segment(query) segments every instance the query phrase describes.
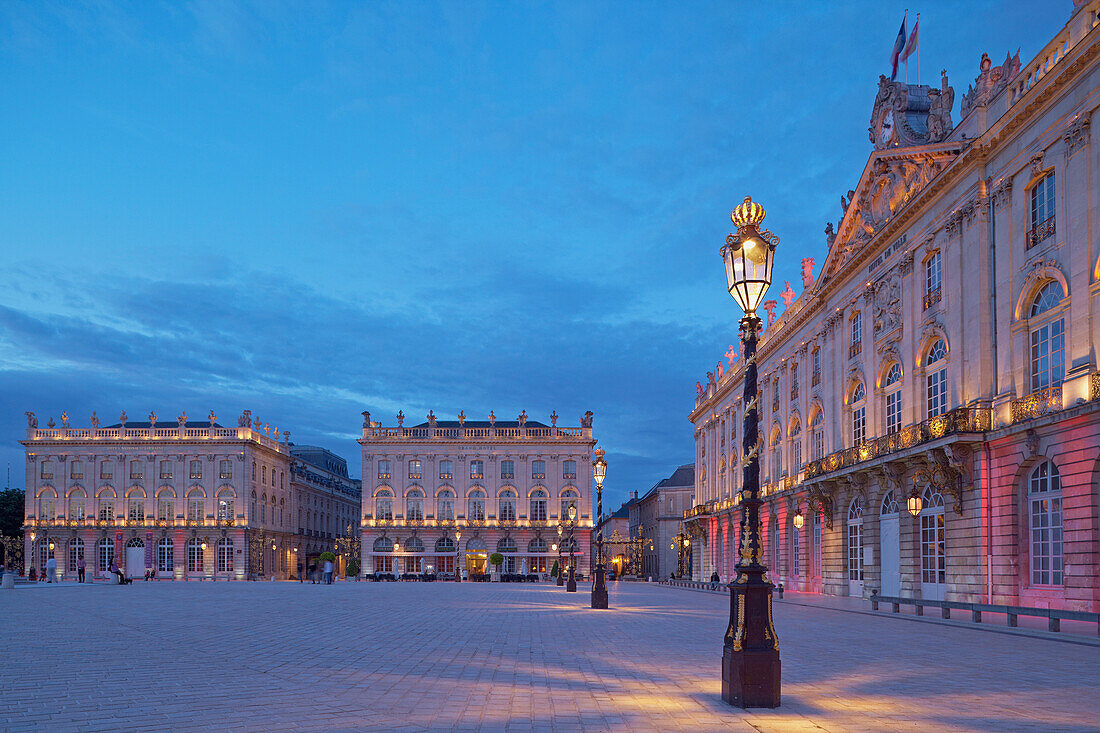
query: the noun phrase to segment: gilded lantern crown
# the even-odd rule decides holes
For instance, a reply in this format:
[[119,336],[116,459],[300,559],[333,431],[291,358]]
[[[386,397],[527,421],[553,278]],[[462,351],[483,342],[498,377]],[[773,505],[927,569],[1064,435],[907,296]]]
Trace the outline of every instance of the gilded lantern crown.
[[740,229],[747,226],[757,226],[761,223],[765,216],[765,210],[759,203],[753,202],[749,196],[746,196],[742,204],[738,205],[731,213],[731,221]]

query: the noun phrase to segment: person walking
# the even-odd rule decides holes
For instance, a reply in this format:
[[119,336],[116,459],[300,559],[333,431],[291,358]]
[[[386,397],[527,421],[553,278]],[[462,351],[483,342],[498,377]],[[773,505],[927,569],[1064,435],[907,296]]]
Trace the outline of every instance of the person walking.
[[316,584],[316,563],[309,563],[308,570],[311,581],[311,584]]
[[324,584],[332,584],[333,580],[333,564],[331,560],[326,559],[324,565]]
[[78,583],[85,583],[85,561],[83,555],[81,555],[78,560],[77,563]]
[[48,579],[47,583],[53,583],[56,575],[57,560],[52,556],[47,559],[46,566],[46,571]]
[[303,581],[303,564],[300,560],[297,564],[297,569],[298,579],[301,584]]

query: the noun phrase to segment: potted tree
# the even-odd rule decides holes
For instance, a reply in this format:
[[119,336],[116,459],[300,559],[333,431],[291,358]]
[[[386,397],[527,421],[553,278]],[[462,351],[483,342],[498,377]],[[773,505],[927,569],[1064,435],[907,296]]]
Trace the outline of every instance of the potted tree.
[[559,562],[555,559],[550,572],[550,578],[555,581],[560,571]]
[[502,554],[498,552],[495,552],[490,555],[489,560],[490,564],[496,567],[492,574],[492,582],[500,582],[500,566],[503,564],[504,558]]
[[345,574],[345,577],[353,577],[358,579],[360,569],[358,561],[353,558],[348,561]]

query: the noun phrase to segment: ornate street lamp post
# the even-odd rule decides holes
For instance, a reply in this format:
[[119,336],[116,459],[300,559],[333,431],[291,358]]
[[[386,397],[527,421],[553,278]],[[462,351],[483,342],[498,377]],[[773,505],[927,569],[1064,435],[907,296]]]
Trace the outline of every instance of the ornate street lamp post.
[[607,463],[604,457],[606,452],[598,448],[595,452],[595,459],[593,463],[593,474],[597,487],[597,527],[594,578],[591,597],[591,608],[596,609],[608,609],[608,595],[606,583],[603,548],[602,515],[602,485],[606,475]]
[[461,532],[457,528],[455,533],[456,539],[456,548],[455,571],[455,582],[461,582],[461,570],[460,566],[461,548],[460,542]]
[[781,685],[778,641],[772,622],[772,584],[766,577],[767,568],[764,563],[760,514],[758,425],[759,421],[756,352],[761,320],[756,313],[770,284],[778,237],[759,227],[765,216],[764,208],[747,197],[730,215],[737,228],[736,234],[730,234],[720,252],[724,262],[729,292],[744,312],[740,325],[745,367],[743,393],[745,409],[742,454],[743,478],[741,494],[742,511],[736,569],[738,577],[731,587],[729,626],[725,635],[722,668],[722,697],[728,704],[743,707],[779,707]]
[[568,517],[570,522],[568,539],[569,543],[569,574],[566,589],[567,592],[577,592],[577,586],[575,576],[575,545],[574,532],[576,523],[577,509],[575,504],[570,503],[568,510]]
[[674,542],[670,545],[670,549],[677,550],[678,556],[678,577],[682,579],[685,572],[687,550],[690,546],[691,542],[690,538],[684,531],[682,523],[678,534],[674,536]]
[[557,545],[558,555],[558,572],[556,581],[556,585],[560,587],[564,585],[564,569],[562,561],[562,547],[563,525],[560,519],[557,527],[558,541]]

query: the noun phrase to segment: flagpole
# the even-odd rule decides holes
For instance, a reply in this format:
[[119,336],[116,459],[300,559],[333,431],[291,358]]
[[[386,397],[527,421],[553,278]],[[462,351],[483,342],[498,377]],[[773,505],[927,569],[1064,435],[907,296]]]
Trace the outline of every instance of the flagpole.
[[[918,64],[918,86],[920,86],[921,80],[921,74],[920,51],[920,41],[918,36],[917,46]],[[919,18],[920,14],[918,11],[917,16],[917,26],[919,30]]]
[[[908,88],[908,57],[907,55],[905,60],[906,70],[906,85]],[[906,7],[903,22],[903,27],[907,27],[907,16],[908,10]],[[904,47],[903,52],[904,54]]]

